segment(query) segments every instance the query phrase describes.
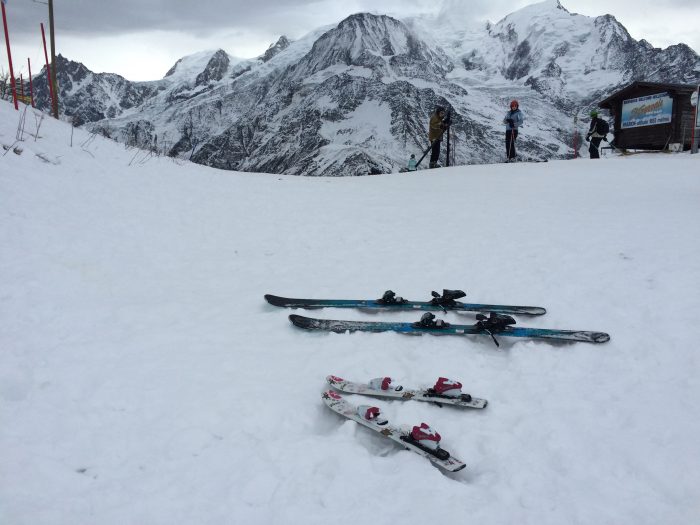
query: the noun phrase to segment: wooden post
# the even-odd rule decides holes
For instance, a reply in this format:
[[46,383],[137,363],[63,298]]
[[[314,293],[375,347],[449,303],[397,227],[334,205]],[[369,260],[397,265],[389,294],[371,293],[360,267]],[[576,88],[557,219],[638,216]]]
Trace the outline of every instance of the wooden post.
[[11,81],[11,85],[14,105],[15,109],[18,110],[18,105],[16,88],[12,62],[8,28],[6,19],[5,0],[0,0],[0,4],[2,11],[3,24],[5,36],[8,58]]
[[48,0],[49,12],[49,22],[52,66],[51,71],[51,83],[53,87],[53,97],[52,104],[53,116],[57,119],[59,118],[58,99],[58,92],[56,78],[56,65],[55,42],[54,17],[53,10],[53,0]]
[[30,95],[31,103],[32,107],[35,107],[35,104],[33,96],[33,83],[31,69],[31,64],[29,56],[27,60],[28,62],[29,81],[30,91]]
[[41,28],[43,44],[45,57],[46,67],[47,80],[49,88],[51,108],[53,108],[54,93],[53,89],[52,76],[51,72],[52,68],[49,62],[46,43],[44,26],[42,22],[40,25]]

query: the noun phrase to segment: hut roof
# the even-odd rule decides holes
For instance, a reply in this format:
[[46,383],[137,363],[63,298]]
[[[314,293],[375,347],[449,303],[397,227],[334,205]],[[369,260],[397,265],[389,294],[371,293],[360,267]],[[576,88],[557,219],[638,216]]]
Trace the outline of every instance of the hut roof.
[[625,97],[630,92],[639,88],[653,88],[677,94],[690,94],[697,89],[697,85],[687,84],[666,83],[652,82],[636,81],[631,84],[609,96],[598,104],[600,108],[611,109],[615,101]]

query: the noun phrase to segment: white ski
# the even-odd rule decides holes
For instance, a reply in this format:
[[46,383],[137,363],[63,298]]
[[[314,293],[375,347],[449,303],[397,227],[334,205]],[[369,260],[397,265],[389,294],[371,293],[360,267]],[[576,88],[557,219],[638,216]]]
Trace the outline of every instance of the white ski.
[[358,383],[346,380],[337,376],[330,375],[325,379],[333,388],[346,393],[358,394],[392,399],[424,401],[440,405],[447,404],[461,407],[482,409],[486,407],[488,403],[486,399],[474,398],[467,394],[462,394],[456,397],[441,395],[430,389],[426,389],[406,390],[401,387],[395,387],[391,384],[388,389],[375,388],[371,385],[366,383]]
[[455,472],[465,468],[466,464],[452,456],[448,452],[441,448],[430,450],[411,438],[410,432],[390,425],[387,420],[380,417],[377,407],[362,407],[364,412],[372,415],[372,420],[359,414],[358,408],[345,400],[333,390],[325,391],[322,397],[326,405],[335,412],[364,426],[371,429],[396,442],[405,448],[414,452],[428,459],[441,468],[450,472]]

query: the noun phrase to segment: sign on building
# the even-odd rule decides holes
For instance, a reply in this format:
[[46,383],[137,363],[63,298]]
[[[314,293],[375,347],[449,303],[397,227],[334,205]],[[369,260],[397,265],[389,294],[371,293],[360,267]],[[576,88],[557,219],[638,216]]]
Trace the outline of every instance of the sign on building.
[[673,103],[673,99],[666,93],[661,93],[622,101],[622,109],[621,128],[625,129],[663,124],[667,124],[672,121]]

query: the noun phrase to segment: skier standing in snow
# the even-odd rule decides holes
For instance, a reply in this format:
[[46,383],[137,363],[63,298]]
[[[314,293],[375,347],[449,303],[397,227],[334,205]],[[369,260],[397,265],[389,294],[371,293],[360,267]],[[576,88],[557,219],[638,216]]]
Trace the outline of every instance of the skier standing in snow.
[[412,154],[408,162],[407,170],[410,171],[416,171],[417,169],[417,160],[416,162],[415,154]]
[[442,106],[437,106],[433,114],[431,115],[429,125],[429,140],[431,144],[431,154],[429,168],[435,168],[440,167],[438,163],[440,154],[441,141],[446,125],[444,124],[445,110]]
[[595,109],[589,113],[592,119],[588,133],[585,141],[590,142],[589,151],[591,160],[600,158],[599,152],[601,141],[605,140],[607,143],[607,134],[609,130],[609,126],[605,120],[599,118],[599,111]]
[[510,162],[516,158],[516,153],[515,142],[518,135],[518,128],[523,124],[524,118],[523,114],[519,109],[519,104],[517,100],[512,100],[510,104],[510,109],[503,121],[506,126],[506,134],[505,138],[506,150],[506,162]]

